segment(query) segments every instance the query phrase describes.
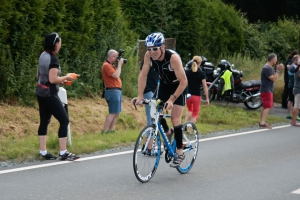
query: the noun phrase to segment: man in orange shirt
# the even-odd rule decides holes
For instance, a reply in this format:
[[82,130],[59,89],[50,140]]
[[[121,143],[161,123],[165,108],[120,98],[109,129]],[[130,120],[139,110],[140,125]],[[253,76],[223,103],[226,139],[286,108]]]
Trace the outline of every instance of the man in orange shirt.
[[[105,94],[104,96],[107,102],[109,109],[109,113],[106,118],[102,132],[103,133],[115,132],[114,131],[114,127],[116,123],[118,117],[122,109],[122,92],[121,88],[122,86],[122,82],[120,78],[121,70],[121,68],[124,62],[123,58],[118,59],[119,55],[117,51],[112,49],[108,51],[107,58],[105,62],[103,63],[102,68],[102,76],[105,86]],[[118,61],[118,66],[116,67],[113,65],[115,61]]]

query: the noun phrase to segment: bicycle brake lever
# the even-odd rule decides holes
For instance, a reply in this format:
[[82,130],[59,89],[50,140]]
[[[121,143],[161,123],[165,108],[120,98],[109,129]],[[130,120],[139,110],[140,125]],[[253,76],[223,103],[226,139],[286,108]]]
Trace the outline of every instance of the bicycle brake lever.
[[166,109],[166,114],[168,114],[168,110],[167,109],[168,103],[165,103],[164,106],[165,111]]
[[135,109],[136,110],[137,110],[136,103],[137,100],[135,99],[133,102]]

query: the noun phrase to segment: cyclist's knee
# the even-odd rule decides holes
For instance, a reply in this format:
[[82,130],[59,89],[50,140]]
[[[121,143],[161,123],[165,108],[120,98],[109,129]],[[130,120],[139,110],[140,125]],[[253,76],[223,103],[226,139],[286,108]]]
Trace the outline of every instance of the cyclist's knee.
[[181,124],[181,118],[171,118],[171,122],[173,126],[173,127],[177,126]]

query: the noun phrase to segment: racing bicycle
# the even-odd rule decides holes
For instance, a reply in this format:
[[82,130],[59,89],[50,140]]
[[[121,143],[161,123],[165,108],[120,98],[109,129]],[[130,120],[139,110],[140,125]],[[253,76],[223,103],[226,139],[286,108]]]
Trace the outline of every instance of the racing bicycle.
[[[151,108],[151,117],[155,119],[154,123],[143,128],[138,137],[135,144],[133,158],[133,167],[134,173],[136,177],[140,182],[144,183],[149,181],[154,175],[158,167],[159,163],[162,153],[162,148],[165,148],[165,159],[166,163],[171,162],[174,157],[176,150],[176,140],[174,139],[170,141],[169,140],[161,125],[160,120],[163,118],[170,118],[170,114],[163,114],[164,104],[158,99],[145,99],[140,103],[144,104],[148,104]],[[185,154],[185,158],[180,165],[176,167],[177,171],[182,174],[189,172],[193,166],[197,156],[199,142],[198,133],[196,126],[191,122],[187,122],[182,125],[183,135],[183,153]],[[163,141],[164,147],[161,146]]]

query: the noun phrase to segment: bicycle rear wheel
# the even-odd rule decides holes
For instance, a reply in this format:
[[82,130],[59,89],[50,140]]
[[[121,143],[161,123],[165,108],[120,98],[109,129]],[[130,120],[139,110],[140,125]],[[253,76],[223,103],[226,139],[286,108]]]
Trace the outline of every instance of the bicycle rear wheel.
[[[140,182],[144,183],[149,181],[154,175],[157,169],[160,159],[161,145],[159,133],[155,138],[153,138],[155,134],[155,127],[152,125],[148,125],[142,130],[137,139],[136,142],[134,150],[133,159],[133,169],[136,177]],[[146,143],[148,140],[149,145],[147,146],[151,148],[145,148],[143,147]],[[151,137],[146,137],[149,135]]]
[[184,148],[183,150],[185,155],[185,159],[182,162],[177,168],[178,172],[182,173],[183,174],[187,173],[192,167],[196,159],[198,151],[199,140],[198,133],[196,126],[192,123],[191,122],[187,122],[182,126],[183,132],[183,140]]

